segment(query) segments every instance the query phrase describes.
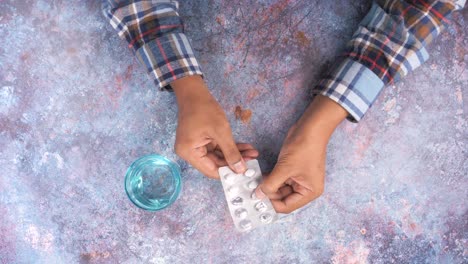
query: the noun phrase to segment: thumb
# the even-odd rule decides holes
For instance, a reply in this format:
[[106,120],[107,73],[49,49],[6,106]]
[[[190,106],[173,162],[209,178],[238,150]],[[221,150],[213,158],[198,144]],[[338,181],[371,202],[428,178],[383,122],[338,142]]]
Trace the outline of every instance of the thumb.
[[235,172],[240,174],[244,172],[247,168],[245,162],[242,157],[241,153],[239,151],[237,146],[234,141],[231,134],[227,137],[221,138],[221,139],[217,141],[222,152],[230,168]]
[[255,196],[259,199],[263,199],[266,197],[271,197],[278,192],[279,188],[282,187],[286,180],[290,178],[291,170],[288,169],[287,165],[279,164],[277,163],[272,172],[268,176],[264,178],[263,182],[256,188],[255,192]]

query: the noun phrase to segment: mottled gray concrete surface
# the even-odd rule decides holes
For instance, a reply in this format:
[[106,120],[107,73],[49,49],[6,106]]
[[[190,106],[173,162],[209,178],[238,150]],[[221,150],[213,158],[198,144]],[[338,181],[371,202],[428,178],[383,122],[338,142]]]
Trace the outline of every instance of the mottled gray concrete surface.
[[[4,0],[0,2],[0,164],[0,263],[468,263],[467,193],[468,181],[467,141],[468,83],[468,11],[457,13],[451,25],[430,48],[431,60],[395,86],[388,86],[360,124],[344,122],[335,133],[329,146],[325,194],[286,222],[244,234],[235,232],[226,206],[220,182],[205,178],[173,154],[177,111],[173,94],[157,92],[126,46],[102,17],[98,1]],[[369,7],[369,1],[313,1],[181,0],[181,13],[185,18],[187,31],[203,65],[209,86],[227,112],[237,140],[254,143],[261,151],[260,161],[265,171],[272,168],[282,140],[288,128],[308,104],[310,87],[333,62]],[[141,211],[128,201],[123,188],[125,170],[136,158],[149,153],[160,153],[178,162],[183,170],[183,191],[178,201],[169,209],[156,213]]]

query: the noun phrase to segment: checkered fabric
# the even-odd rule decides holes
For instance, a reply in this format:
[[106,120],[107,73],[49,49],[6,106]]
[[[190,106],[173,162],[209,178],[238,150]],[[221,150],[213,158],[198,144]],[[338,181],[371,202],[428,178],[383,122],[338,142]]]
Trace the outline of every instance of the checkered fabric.
[[349,112],[349,120],[357,122],[362,118],[385,86],[396,81],[418,67],[429,58],[426,47],[442,30],[449,23],[449,17],[454,10],[461,9],[465,4],[465,0],[459,1],[409,0],[376,0],[367,15],[360,24],[352,39],[347,46],[341,62],[314,88],[313,93],[327,96],[339,104]]
[[[396,81],[418,67],[429,58],[426,47],[442,30],[449,23],[449,17],[453,11],[464,7],[466,0],[376,0],[367,15],[360,24],[352,39],[348,44],[342,59],[328,75],[313,89],[313,93],[327,96],[338,103],[350,113],[348,119],[355,122],[360,120],[376,99],[382,89],[388,84]],[[106,0],[103,5],[103,11],[113,27],[118,31],[119,36],[127,41],[141,63],[145,65],[149,74],[159,88],[165,90],[170,89],[170,82],[188,75],[202,75],[201,69],[183,29],[183,23],[178,14],[178,2],[169,0]]]
[[139,61],[145,66],[149,75],[154,81],[155,85],[162,90],[171,90],[170,83],[175,80],[190,75],[203,75],[200,66],[196,59],[189,40],[184,33],[184,29],[183,22],[178,13],[178,2],[167,0],[108,0],[103,2],[103,13],[109,19],[110,23],[117,31],[119,36],[127,41],[129,46],[134,52]]

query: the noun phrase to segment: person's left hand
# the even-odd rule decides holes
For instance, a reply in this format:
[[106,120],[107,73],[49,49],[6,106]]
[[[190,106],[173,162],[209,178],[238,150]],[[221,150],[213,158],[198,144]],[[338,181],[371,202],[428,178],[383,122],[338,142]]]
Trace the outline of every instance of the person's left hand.
[[338,124],[346,117],[347,113],[343,108],[331,100],[322,96],[317,96],[300,119],[289,131],[281,149],[277,163],[273,170],[256,189],[255,193],[257,197],[261,199],[267,196],[271,201],[276,211],[280,213],[289,213],[305,205],[318,197],[323,193],[324,185],[326,153],[326,149],[330,136]]

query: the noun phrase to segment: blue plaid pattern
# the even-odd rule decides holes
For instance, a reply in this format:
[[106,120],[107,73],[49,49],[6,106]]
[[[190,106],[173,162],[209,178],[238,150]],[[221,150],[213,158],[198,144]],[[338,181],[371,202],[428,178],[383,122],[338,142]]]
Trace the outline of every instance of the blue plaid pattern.
[[462,8],[465,4],[465,0],[460,1],[409,0],[405,1],[399,0],[376,0],[367,15],[361,22],[359,27],[348,44],[341,63],[336,66],[329,74],[325,76],[313,90],[313,94],[321,94],[330,98],[347,110],[349,114],[348,119],[355,122],[359,121],[377,98],[381,90],[387,85],[400,79],[424,63],[429,57],[426,47],[434,38],[440,34],[445,25],[449,23],[448,19],[453,11]]
[[345,59],[332,73],[329,77],[322,80],[319,87],[326,87],[326,89],[316,90],[316,92],[328,97],[339,104],[348,111],[349,115],[348,119],[354,121],[353,117],[362,117],[364,114],[375,100],[384,86],[384,82],[367,67],[359,63],[349,59]]
[[[349,112],[348,120],[359,121],[374,102],[382,89],[388,84],[398,80],[424,63],[429,57],[426,47],[442,30],[449,22],[448,18],[453,11],[464,7],[466,0],[375,0],[369,12],[348,44],[342,61],[314,88],[313,93],[327,96],[339,104]],[[184,34],[183,23],[178,13],[178,2],[170,0],[106,0],[103,5],[103,12],[122,39],[126,39],[140,62],[146,66],[147,71],[157,87],[164,90],[168,90],[172,81],[190,75],[202,75],[201,69],[192,49],[190,42]]]

